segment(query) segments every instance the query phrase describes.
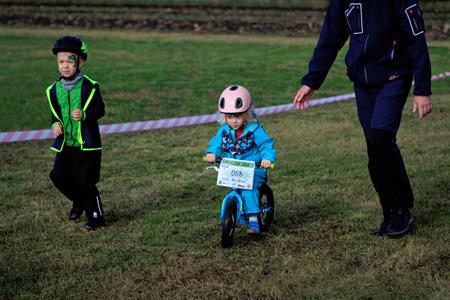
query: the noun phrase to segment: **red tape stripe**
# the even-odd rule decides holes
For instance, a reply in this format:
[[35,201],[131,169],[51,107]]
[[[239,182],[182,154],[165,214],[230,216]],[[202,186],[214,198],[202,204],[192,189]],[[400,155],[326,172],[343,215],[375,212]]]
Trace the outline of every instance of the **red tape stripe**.
[[[217,114],[210,114],[206,115],[201,115],[177,118],[170,118],[157,120],[101,125],[100,127],[100,131],[103,135],[115,133],[142,131],[166,128],[184,127],[215,122],[217,119]],[[42,130],[21,131],[5,132],[0,132],[0,143],[19,142],[24,141],[48,139],[54,138],[52,131],[48,129]],[[354,99],[355,95],[353,94],[347,94],[318,99],[310,101],[310,107],[318,106],[330,103]],[[294,109],[293,104],[286,104],[260,108],[256,109],[257,114],[261,116],[266,115],[289,111]],[[432,76],[431,80],[436,80],[450,77],[450,71],[446,71]]]

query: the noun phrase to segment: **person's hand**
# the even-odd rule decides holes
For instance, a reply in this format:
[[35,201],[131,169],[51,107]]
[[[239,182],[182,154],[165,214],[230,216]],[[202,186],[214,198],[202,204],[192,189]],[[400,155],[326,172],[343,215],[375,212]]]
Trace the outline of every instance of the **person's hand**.
[[72,111],[72,117],[76,120],[78,121],[81,120],[81,119],[83,115],[81,110],[80,109],[76,109]]
[[60,124],[58,123],[56,124],[52,127],[52,131],[55,136],[59,136],[59,135],[63,134],[62,128]]
[[420,119],[423,119],[427,114],[431,113],[432,109],[432,104],[431,97],[429,96],[414,96],[413,101],[413,112],[414,114],[417,110]]
[[297,110],[302,110],[309,107],[309,102],[315,90],[306,85],[303,85],[297,92],[294,98],[293,104]]
[[269,160],[263,160],[265,159],[261,160],[261,164],[260,162],[261,167],[266,168],[270,168],[271,164],[271,161]]
[[210,163],[214,163],[216,158],[215,154],[208,153],[207,156],[207,161]]

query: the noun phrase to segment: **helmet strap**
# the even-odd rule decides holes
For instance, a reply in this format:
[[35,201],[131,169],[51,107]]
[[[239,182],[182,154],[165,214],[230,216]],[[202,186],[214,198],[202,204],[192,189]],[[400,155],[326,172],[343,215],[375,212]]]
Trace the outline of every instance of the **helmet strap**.
[[80,69],[80,57],[81,56],[77,55],[76,62],[76,71],[74,76],[79,73]]

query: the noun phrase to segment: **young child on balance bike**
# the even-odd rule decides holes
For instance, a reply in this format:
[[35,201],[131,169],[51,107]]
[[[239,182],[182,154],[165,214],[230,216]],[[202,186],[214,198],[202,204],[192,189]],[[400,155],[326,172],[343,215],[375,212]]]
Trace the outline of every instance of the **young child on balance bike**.
[[252,234],[258,234],[260,231],[258,216],[261,212],[261,208],[259,202],[259,189],[267,180],[267,170],[276,159],[276,151],[274,147],[274,140],[267,134],[257,118],[250,93],[245,87],[237,85],[233,85],[226,88],[219,97],[218,109],[220,114],[219,121],[222,125],[218,130],[216,134],[209,142],[206,152],[207,161],[213,163],[220,157],[237,159],[242,160],[253,161],[260,164],[261,168],[255,169],[252,190],[242,190],[241,195],[244,205],[244,212],[248,217],[247,233]]

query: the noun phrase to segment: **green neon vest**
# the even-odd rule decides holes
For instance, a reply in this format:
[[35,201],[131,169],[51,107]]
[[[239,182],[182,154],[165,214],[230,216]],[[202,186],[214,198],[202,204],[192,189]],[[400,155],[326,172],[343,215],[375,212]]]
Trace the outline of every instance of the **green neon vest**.
[[65,144],[69,146],[77,147],[81,147],[81,142],[77,139],[80,125],[80,121],[75,120],[71,115],[73,110],[77,109],[81,109],[81,88],[83,79],[78,82],[73,88],[73,89],[69,91],[64,88],[60,80],[56,82],[56,93],[59,104],[61,108],[61,112],[64,129],[66,136]]

